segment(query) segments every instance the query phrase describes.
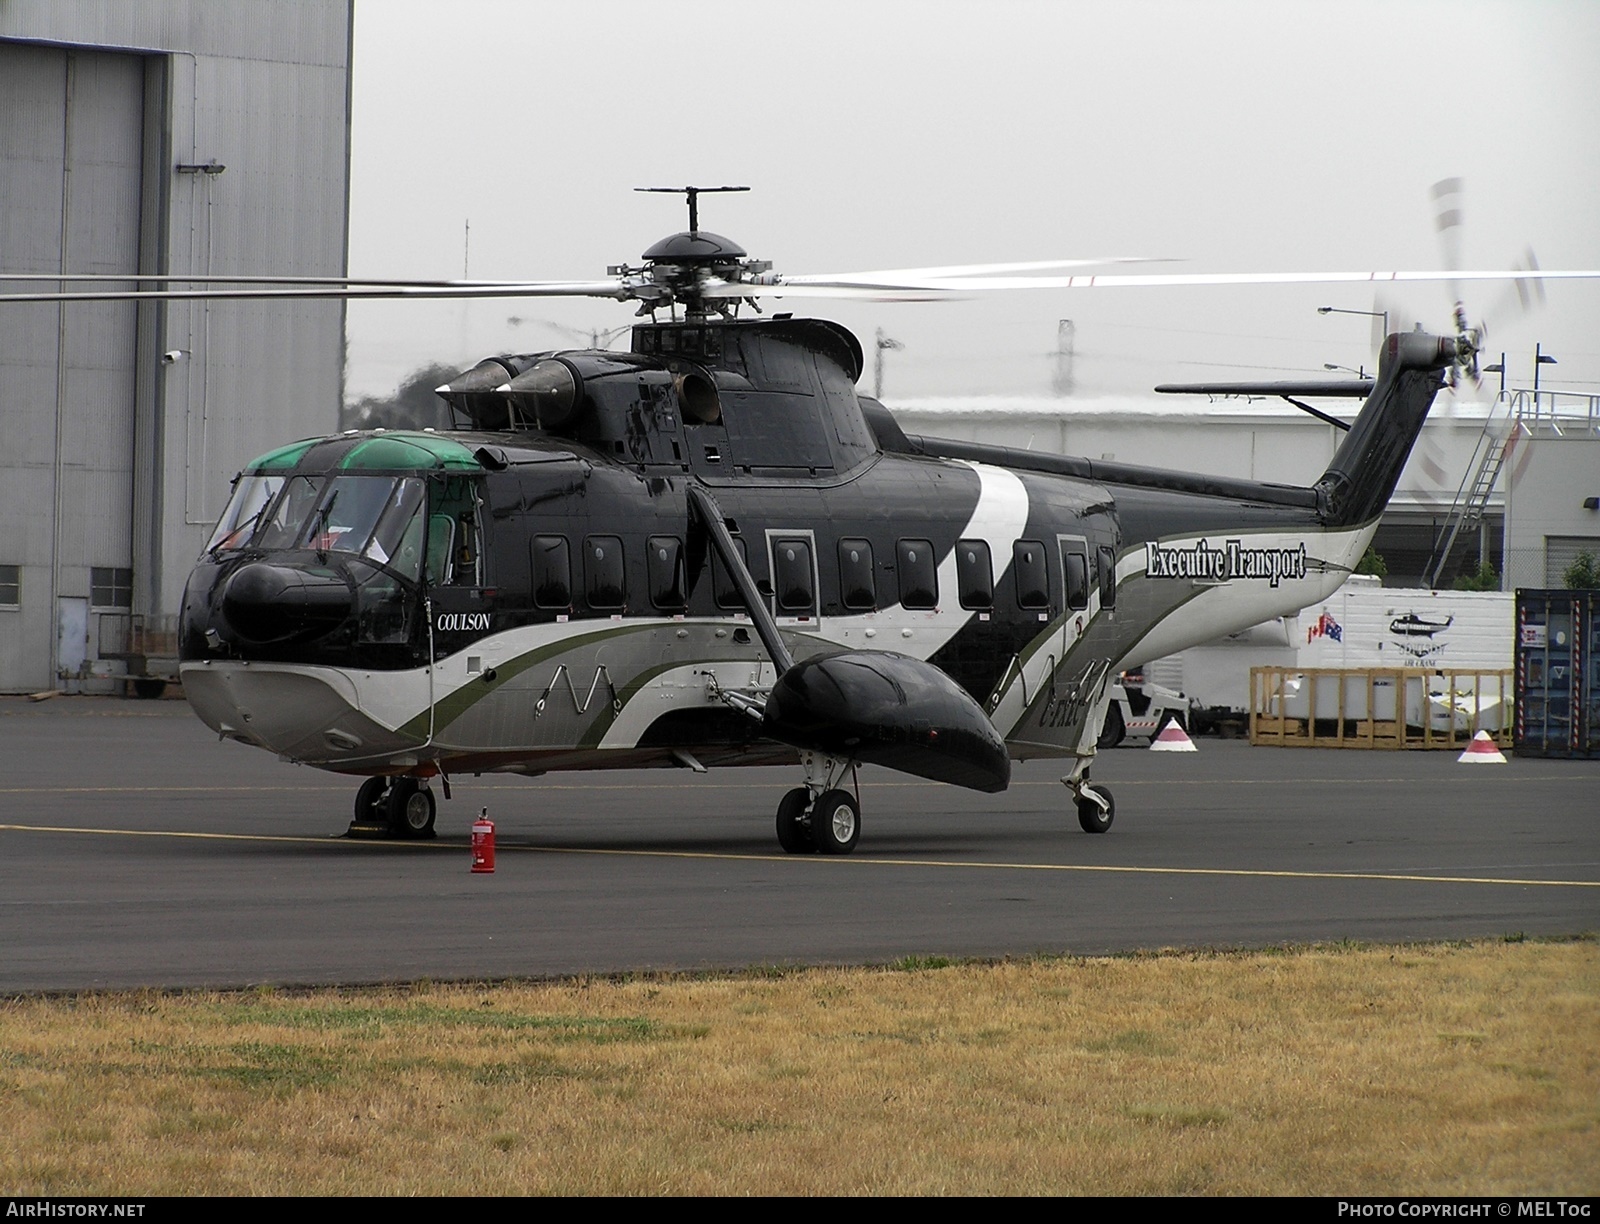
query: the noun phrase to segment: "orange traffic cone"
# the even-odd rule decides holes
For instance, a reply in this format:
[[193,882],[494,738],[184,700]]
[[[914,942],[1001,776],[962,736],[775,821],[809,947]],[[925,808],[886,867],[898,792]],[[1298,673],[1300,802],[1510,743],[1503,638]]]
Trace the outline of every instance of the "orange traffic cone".
[[1466,749],[1458,758],[1458,763],[1506,763],[1506,758],[1489,732],[1481,729],[1472,740]]
[[1176,720],[1169,720],[1157,736],[1153,738],[1150,744],[1150,751],[1177,752],[1197,752],[1197,747]]

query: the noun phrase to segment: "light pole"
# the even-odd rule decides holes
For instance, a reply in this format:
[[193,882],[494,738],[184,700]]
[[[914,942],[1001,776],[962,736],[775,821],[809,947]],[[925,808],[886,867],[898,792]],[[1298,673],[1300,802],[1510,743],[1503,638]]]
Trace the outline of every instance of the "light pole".
[[1344,371],[1355,375],[1359,378],[1366,379],[1364,366],[1354,369],[1347,366],[1331,363],[1324,363],[1323,369],[1330,371]]
[[1538,403],[1540,372],[1540,366],[1544,364],[1557,364],[1557,359],[1550,355],[1542,353],[1542,344],[1536,342],[1536,356],[1534,372],[1534,383],[1533,388],[1536,409]]
[[1317,308],[1317,313],[1324,315],[1332,313],[1340,313],[1364,316],[1374,318],[1381,318],[1383,322],[1383,332],[1386,337],[1388,333],[1388,320],[1389,316],[1387,311],[1369,311],[1323,306]]
[[1502,352],[1499,363],[1483,366],[1483,372],[1490,373],[1498,373],[1500,377],[1499,395],[1503,397],[1505,393],[1505,353]]

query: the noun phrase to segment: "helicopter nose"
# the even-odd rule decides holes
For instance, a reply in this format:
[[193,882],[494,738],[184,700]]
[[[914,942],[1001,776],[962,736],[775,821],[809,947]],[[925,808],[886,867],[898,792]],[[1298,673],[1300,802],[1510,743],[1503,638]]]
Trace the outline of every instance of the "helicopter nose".
[[353,609],[352,591],[344,579],[333,573],[311,573],[286,566],[257,562],[242,567],[227,580],[222,599],[222,615],[235,634],[243,640],[260,644],[283,642],[294,638],[322,636],[345,621]]

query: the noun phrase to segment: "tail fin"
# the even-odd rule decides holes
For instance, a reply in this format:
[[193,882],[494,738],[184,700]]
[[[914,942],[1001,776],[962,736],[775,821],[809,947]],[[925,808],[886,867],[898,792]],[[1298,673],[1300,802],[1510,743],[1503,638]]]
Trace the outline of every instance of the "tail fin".
[[1391,496],[1439,388],[1443,385],[1442,371],[1457,360],[1459,339],[1416,332],[1390,334],[1384,342],[1374,387],[1326,471],[1315,485],[1321,519],[1331,527],[1355,526],[1372,520],[1382,511]]

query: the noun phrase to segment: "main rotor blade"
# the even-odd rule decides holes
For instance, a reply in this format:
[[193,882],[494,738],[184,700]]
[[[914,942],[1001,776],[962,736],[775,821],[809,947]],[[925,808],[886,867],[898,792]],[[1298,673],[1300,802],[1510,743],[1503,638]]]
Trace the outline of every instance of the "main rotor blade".
[[1131,257],[1108,257],[1088,259],[1074,259],[942,266],[786,276],[782,278],[784,284],[871,285],[902,285],[908,282],[920,282],[972,276],[1045,271],[1067,268],[1101,266],[1111,264],[1170,262],[1163,258]]
[[319,299],[350,300],[373,299],[450,299],[546,297],[592,297],[624,299],[634,295],[634,291],[617,280],[586,282],[516,282],[430,286],[405,281],[393,286],[363,284],[328,287],[97,291],[0,294],[0,303],[44,302]]
[[334,286],[357,285],[436,287],[504,286],[546,283],[517,280],[439,279],[273,275],[221,275],[117,273],[14,273],[0,273],[0,282],[105,283],[139,282],[258,285],[325,285]]
[[768,284],[737,282],[716,282],[701,287],[698,294],[705,299],[742,299],[762,297],[787,297],[844,300],[883,301],[929,301],[952,300],[974,296],[959,281],[946,284],[896,286],[787,284]]
[[1458,280],[1495,281],[1519,281],[1561,279],[1600,279],[1600,270],[1470,270],[1466,271],[1403,271],[1167,274],[1097,274],[1055,277],[971,277],[945,281],[930,281],[919,287],[959,290],[990,290],[1122,287],[1158,287],[1387,282],[1432,282]]

